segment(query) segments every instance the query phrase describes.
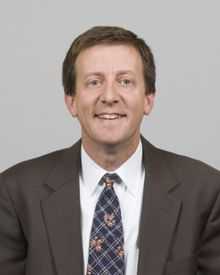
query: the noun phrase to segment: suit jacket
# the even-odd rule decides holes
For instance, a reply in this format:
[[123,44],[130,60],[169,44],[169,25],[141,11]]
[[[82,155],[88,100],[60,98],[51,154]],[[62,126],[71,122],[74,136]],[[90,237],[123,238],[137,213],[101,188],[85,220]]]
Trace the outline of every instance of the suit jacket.
[[[80,210],[79,188],[80,158],[80,140],[74,145],[69,148],[54,152],[35,159],[23,162],[7,170],[0,175],[0,275],[83,275],[83,261]],[[161,150],[152,145],[142,137],[143,151],[143,161],[146,173],[138,246],[139,250],[138,275],[220,275],[220,172],[201,162]]]

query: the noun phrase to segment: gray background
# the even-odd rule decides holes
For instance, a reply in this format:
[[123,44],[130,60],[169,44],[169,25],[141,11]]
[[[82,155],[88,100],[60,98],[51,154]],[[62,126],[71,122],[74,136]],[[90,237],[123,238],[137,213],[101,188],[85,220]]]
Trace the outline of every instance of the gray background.
[[81,32],[94,25],[118,25],[132,30],[142,36],[151,47],[155,55],[157,67],[157,97],[154,110],[150,117],[145,118],[142,128],[142,132],[151,142],[160,147],[202,160],[220,169],[219,144],[220,131],[219,127],[220,119],[219,103],[220,83],[219,79],[220,65],[220,38],[219,34],[220,20],[219,12],[220,8],[219,1],[198,1],[192,0],[176,1],[100,1],[34,0],[8,1],[1,0],[0,9],[0,73],[1,77],[0,86],[0,171],[18,162],[70,145],[77,140],[80,135],[80,129],[77,121],[72,119],[65,107],[63,99],[63,91],[61,83],[61,67],[63,59],[72,40]]

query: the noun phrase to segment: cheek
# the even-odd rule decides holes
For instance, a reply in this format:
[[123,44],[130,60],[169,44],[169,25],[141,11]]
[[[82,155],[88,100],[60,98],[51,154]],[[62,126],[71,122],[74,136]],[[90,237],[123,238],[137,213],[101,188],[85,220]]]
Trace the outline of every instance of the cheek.
[[83,112],[87,111],[90,107],[91,103],[90,103],[88,98],[82,93],[81,95],[76,102],[76,105],[78,112],[82,112],[83,109]]
[[91,104],[86,103],[88,102],[82,101],[84,102],[80,102],[77,106],[78,116],[79,120],[80,120],[85,122],[90,120],[93,119],[93,113],[92,109],[93,111]]
[[141,113],[143,113],[143,112],[145,108],[145,103],[144,98],[140,97],[142,98],[134,98],[134,97],[130,99],[128,103],[128,107],[131,111],[132,109],[133,115],[137,115]]

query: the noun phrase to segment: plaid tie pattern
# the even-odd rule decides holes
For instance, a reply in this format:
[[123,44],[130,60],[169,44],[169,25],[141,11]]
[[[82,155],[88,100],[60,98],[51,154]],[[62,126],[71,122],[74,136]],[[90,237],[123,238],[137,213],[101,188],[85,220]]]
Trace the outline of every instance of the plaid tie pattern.
[[102,192],[99,197],[98,201],[96,205],[90,237],[89,252],[88,264],[87,269],[87,275],[125,275],[125,265],[123,245],[124,245],[123,229],[122,225],[121,212],[118,198],[115,192],[113,187],[114,183],[121,183],[120,177],[116,174],[111,174],[107,173],[101,178],[100,184],[106,184]]

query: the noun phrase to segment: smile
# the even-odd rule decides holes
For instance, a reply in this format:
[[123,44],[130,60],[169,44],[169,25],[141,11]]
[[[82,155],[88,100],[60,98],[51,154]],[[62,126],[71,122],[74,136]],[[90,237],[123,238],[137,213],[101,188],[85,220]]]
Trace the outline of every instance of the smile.
[[100,113],[102,114],[97,114],[94,116],[100,119],[111,120],[113,120],[118,119],[127,116],[123,114],[113,113]]

